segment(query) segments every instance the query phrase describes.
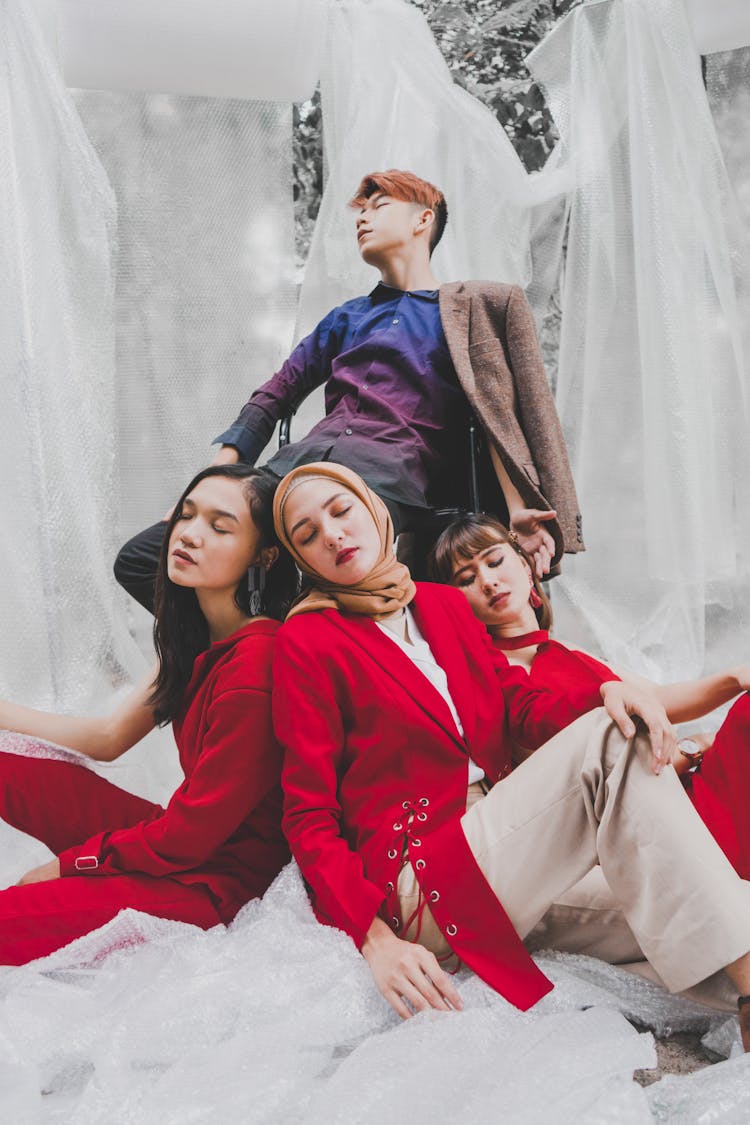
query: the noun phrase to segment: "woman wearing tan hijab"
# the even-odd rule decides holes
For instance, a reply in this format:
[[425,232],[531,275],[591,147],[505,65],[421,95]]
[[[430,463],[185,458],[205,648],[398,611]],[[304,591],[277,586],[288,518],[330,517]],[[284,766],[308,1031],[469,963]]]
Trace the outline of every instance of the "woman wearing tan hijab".
[[[744,885],[695,815],[672,769],[662,771],[673,750],[675,738],[661,707],[643,688],[612,681],[601,686],[604,709],[580,718],[511,773],[510,739],[538,748],[559,728],[568,702],[530,684],[528,676],[492,648],[460,592],[447,587],[413,583],[406,568],[394,559],[392,527],[386,508],[355,473],[329,462],[297,468],[280,482],[273,505],[277,534],[312,583],[279,631],[274,668],[274,726],[284,748],[285,831],[321,920],[345,930],[363,951],[380,991],[403,1018],[420,1009],[461,1007],[461,999],[448,973],[462,960],[514,1004],[527,1009],[553,987],[530,958],[522,941],[558,896],[599,861],[645,955],[671,990],[679,992],[726,966],[739,993],[750,993],[750,902]],[[652,740],[636,732],[633,713],[646,721]]]

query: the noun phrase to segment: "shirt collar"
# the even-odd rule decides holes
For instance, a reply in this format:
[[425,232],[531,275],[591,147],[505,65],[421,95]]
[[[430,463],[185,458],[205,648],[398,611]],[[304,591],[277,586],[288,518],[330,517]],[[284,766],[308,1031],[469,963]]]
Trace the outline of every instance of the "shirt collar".
[[[390,286],[381,281],[376,286],[370,293],[369,297],[374,304],[378,304],[404,295],[405,291],[396,287]],[[409,291],[413,297],[430,302],[438,302],[439,290],[435,289],[433,290],[415,290]]]

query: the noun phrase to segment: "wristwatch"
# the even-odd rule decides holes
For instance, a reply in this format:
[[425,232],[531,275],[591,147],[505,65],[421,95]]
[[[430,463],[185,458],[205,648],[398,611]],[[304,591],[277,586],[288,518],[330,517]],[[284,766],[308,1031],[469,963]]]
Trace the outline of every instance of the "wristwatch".
[[696,767],[699,763],[704,755],[704,751],[694,739],[687,737],[678,740],[677,745],[679,752],[688,762],[691,768]]

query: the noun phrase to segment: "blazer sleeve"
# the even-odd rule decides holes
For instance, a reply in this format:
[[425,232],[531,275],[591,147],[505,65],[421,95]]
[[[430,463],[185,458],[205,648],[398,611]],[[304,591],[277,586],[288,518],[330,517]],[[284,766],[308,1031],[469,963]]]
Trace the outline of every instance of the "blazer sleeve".
[[[507,732],[511,740],[530,750],[535,750],[577,719],[581,713],[576,700],[564,693],[535,683],[524,668],[510,664],[502,651],[493,645],[485,627],[475,618],[464,596],[454,588],[445,588],[440,595],[446,608],[450,607],[462,630],[467,655],[476,649],[483,650],[488,655],[501,697]],[[613,672],[607,677],[614,680],[618,678]]]
[[513,741],[529,750],[535,750],[579,718],[581,713],[574,700],[565,695],[534,685],[526,671],[520,667],[510,665],[501,653],[495,653],[495,661],[497,678],[504,699],[508,733]]
[[127,828],[100,833],[59,855],[61,875],[106,875],[138,872],[160,877],[200,867],[230,837],[279,780],[280,750],[273,735],[270,694],[268,690],[226,690],[211,701],[200,755],[190,778],[182,782],[162,814]]
[[316,907],[336,926],[350,935],[359,948],[384,899],[383,891],[367,879],[361,858],[342,835],[338,782],[344,754],[345,732],[341,707],[330,675],[317,662],[298,630],[285,626],[279,633],[275,650],[273,711],[276,734],[285,751],[282,779],[284,794],[283,829],[301,871],[314,896]]
[[514,285],[507,305],[506,322],[506,337],[509,365],[512,374],[520,422],[539,478],[541,489],[551,507],[558,507],[558,519],[567,549],[582,550],[581,521],[567,449],[558,413],[545,371],[532,311],[524,292],[520,287]]

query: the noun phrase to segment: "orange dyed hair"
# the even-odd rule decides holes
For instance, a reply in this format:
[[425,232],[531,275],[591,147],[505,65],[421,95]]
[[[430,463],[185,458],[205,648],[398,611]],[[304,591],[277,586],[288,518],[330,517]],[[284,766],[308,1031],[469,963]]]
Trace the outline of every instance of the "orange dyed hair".
[[432,184],[420,178],[413,173],[396,169],[392,169],[382,172],[376,172],[366,175],[362,180],[349,204],[352,208],[361,207],[367,199],[378,193],[382,193],[394,199],[416,203],[432,210],[435,216],[430,242],[430,253],[432,253],[442,237],[448,219],[448,211],[446,202],[442,192]]

